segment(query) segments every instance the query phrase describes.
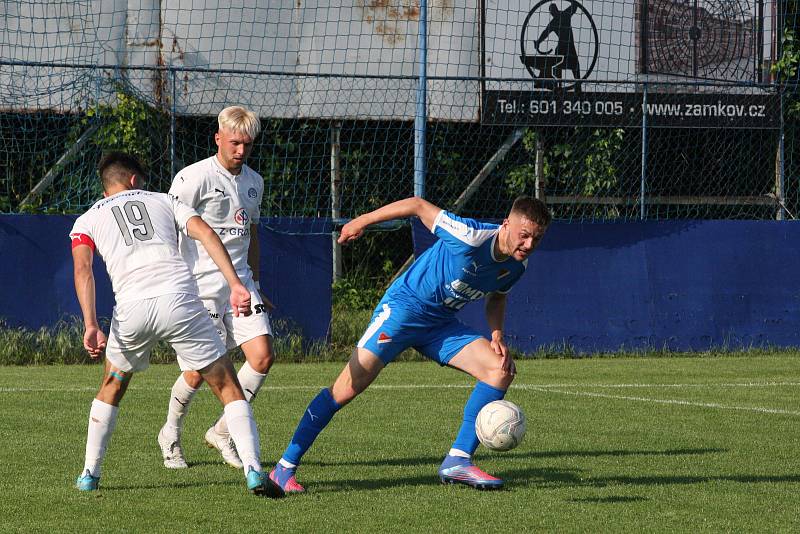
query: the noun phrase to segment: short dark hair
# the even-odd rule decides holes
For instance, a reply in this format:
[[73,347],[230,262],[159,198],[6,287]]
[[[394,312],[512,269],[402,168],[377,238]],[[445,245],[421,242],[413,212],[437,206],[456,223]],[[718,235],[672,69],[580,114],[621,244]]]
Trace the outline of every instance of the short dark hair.
[[516,199],[513,204],[510,213],[516,213],[543,227],[548,226],[552,219],[552,215],[544,202],[536,198],[527,196],[521,196]]
[[144,181],[147,177],[147,173],[141,162],[135,157],[127,153],[120,151],[113,151],[105,153],[98,164],[98,170],[104,190],[116,184],[122,184],[127,183],[131,175],[136,175]]

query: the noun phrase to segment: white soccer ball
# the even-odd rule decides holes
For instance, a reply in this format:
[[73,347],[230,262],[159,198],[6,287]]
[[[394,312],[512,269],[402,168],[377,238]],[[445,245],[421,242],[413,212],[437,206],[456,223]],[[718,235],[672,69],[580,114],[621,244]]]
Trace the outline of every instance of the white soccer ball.
[[524,413],[518,405],[506,400],[498,400],[489,403],[482,408],[476,419],[475,427],[478,439],[487,448],[497,451],[508,451],[519,445],[526,433],[526,421]]

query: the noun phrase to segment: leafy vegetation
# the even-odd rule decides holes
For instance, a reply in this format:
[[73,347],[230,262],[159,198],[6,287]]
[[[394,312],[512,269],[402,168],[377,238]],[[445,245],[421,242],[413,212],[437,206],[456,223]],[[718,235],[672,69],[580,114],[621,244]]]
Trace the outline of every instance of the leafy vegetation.
[[93,102],[87,109],[78,129],[74,131],[70,139],[79,135],[80,131],[96,121],[100,123],[97,133],[92,136],[91,143],[101,150],[118,150],[130,153],[145,163],[153,159],[153,142],[151,138],[151,131],[162,131],[168,123],[164,114],[127,91],[122,85],[116,85],[114,104]]
[[[586,129],[578,131],[568,140],[559,140],[549,143],[542,139],[550,136],[529,127],[522,136],[522,145],[531,160],[509,170],[505,182],[510,192],[516,195],[530,194],[534,189],[536,181],[536,171],[535,162],[538,150],[543,152],[541,178],[550,190],[558,191],[561,195],[586,197],[597,196],[621,196],[624,192],[620,191],[621,177],[620,163],[622,159],[623,144],[625,131],[619,128],[607,129]],[[613,219],[620,215],[615,206],[599,207],[593,217]]]
[[[374,305],[367,307],[365,294],[354,296],[352,301],[345,300],[334,302],[328,341],[313,341],[304,339],[299,329],[289,321],[282,319],[273,320],[274,346],[278,362],[306,363],[311,362],[346,361],[369,323]],[[53,327],[44,327],[34,331],[22,328],[13,328],[0,321],[0,366],[90,364],[95,362],[86,355],[82,342],[83,328],[82,321],[77,318],[63,320]],[[767,356],[787,353],[783,348],[723,348],[704,352],[682,353],[660,349],[625,351],[592,354],[580,352],[568,345],[543,347],[534,353],[523,353],[512,348],[512,353],[516,359],[548,359],[619,358],[637,357],[654,358],[740,356],[752,357]],[[154,348],[150,360],[154,364],[175,362],[175,353],[166,342],[158,342]],[[421,361],[426,359],[412,349],[408,349],[397,359],[403,361]],[[234,361],[243,361],[243,355],[239,348],[230,353]],[[101,328],[108,332],[108,319],[101,319]]]

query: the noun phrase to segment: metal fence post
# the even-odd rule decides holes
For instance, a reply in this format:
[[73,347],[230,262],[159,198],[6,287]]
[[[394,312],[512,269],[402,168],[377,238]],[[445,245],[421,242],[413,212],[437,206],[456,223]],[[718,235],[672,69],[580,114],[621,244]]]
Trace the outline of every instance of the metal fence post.
[[645,200],[646,184],[647,162],[647,138],[648,134],[647,113],[647,84],[645,83],[643,88],[642,109],[642,135],[641,158],[640,198],[640,219],[644,220],[647,214]]
[[177,96],[176,85],[177,75],[175,69],[170,69],[172,89],[172,98],[170,114],[170,167],[171,173],[170,180],[176,175],[176,164],[175,160],[176,144],[176,126],[175,122],[176,110],[176,94]]
[[342,251],[341,245],[337,241],[341,233],[334,228],[341,216],[341,190],[340,192],[342,178],[340,157],[341,151],[341,135],[342,123],[338,121],[333,121],[330,126],[331,158],[331,172],[330,183],[331,205],[331,215],[334,226],[332,233],[333,261],[333,280],[334,282],[342,278],[343,274]]
[[776,156],[776,189],[775,194],[778,204],[778,208],[776,212],[776,220],[784,220],[785,216],[785,146],[784,142],[785,138],[785,128],[783,104],[783,93],[781,93],[780,108],[780,126],[778,150]]
[[427,0],[420,0],[420,9],[418,39],[419,59],[418,65],[419,73],[416,95],[416,110],[414,128],[414,195],[421,197],[425,197],[426,153],[426,128],[427,108],[426,103],[427,81]]

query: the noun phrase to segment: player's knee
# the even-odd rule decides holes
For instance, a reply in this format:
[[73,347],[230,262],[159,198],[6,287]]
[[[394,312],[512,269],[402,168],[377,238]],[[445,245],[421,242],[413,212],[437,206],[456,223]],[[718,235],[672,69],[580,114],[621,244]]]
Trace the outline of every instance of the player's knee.
[[514,374],[504,369],[499,363],[487,371],[484,381],[494,387],[505,390],[510,386],[514,378]]
[[111,370],[105,374],[98,393],[97,398],[104,402],[115,406],[118,405],[126,390],[128,382],[132,374],[117,370]]
[[110,390],[119,390],[124,389],[130,379],[131,373],[115,369],[111,369],[106,372],[103,382],[103,388]]
[[504,389],[506,389],[510,386],[513,381],[515,377],[515,374],[510,372],[504,372],[504,381],[505,385]]
[[245,352],[246,359],[251,368],[258,373],[267,374],[274,362],[275,358],[274,351],[270,336],[266,336],[266,343],[260,346],[249,346]]
[[338,387],[334,386],[331,390],[331,395],[336,403],[341,406],[345,405],[352,401],[360,392],[352,386],[344,387]]
[[203,381],[203,377],[201,373],[197,371],[185,371],[183,374],[184,379],[189,387],[193,389],[197,389],[202,385]]
[[274,361],[274,357],[271,350],[267,350],[267,351],[247,358],[247,361],[252,369],[258,373],[265,374],[269,371]]

